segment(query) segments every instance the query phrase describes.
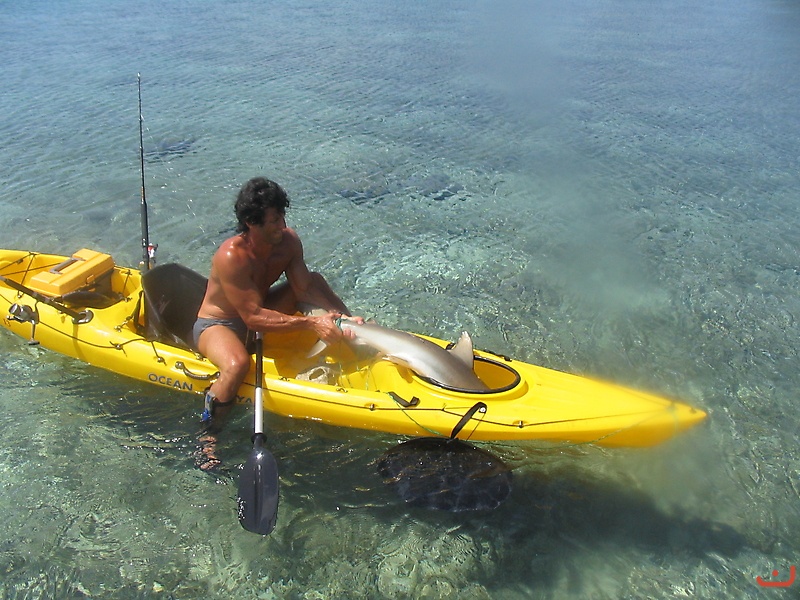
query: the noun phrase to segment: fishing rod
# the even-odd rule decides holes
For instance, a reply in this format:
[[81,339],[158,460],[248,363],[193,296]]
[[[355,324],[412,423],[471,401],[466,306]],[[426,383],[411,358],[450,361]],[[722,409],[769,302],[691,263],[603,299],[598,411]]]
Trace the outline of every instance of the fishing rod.
[[138,95],[140,156],[141,172],[141,225],[142,235],[141,242],[143,255],[142,265],[145,270],[149,270],[155,262],[155,252],[158,245],[150,245],[149,238],[148,217],[145,184],[145,165],[143,143],[143,124],[142,107],[141,84],[141,74],[137,73]]

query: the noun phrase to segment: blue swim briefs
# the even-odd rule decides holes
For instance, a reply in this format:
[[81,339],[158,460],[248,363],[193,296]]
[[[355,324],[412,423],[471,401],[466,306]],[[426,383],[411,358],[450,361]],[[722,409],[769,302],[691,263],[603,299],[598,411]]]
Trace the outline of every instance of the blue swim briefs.
[[231,319],[225,319],[203,318],[198,317],[193,327],[192,336],[195,348],[198,348],[198,341],[201,334],[210,327],[218,325],[225,326],[235,333],[244,345],[247,340],[247,334],[248,330],[246,325],[242,319],[238,317]]

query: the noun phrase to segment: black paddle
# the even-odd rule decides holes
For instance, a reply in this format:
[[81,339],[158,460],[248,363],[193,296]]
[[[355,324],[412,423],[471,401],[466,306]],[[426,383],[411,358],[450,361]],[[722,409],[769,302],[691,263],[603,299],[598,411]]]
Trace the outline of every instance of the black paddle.
[[254,433],[253,437],[254,447],[245,464],[239,481],[238,498],[238,512],[239,520],[243,528],[249,531],[267,536],[275,528],[279,496],[279,483],[277,465],[274,457],[263,445],[264,440],[263,427],[263,389],[262,385],[263,373],[263,342],[261,333],[256,333],[256,348],[255,399]]

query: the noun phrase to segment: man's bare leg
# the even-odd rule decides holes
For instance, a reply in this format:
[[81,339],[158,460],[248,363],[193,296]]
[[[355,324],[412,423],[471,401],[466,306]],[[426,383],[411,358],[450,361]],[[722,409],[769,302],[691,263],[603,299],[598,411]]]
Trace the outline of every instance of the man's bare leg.
[[204,421],[206,426],[198,440],[199,446],[195,459],[196,464],[201,470],[212,471],[221,465],[221,461],[216,454],[217,435],[232,409],[237,392],[250,367],[250,357],[238,336],[231,330],[223,325],[215,325],[205,330],[198,341],[198,350],[212,362],[220,370],[220,375],[206,392],[208,402],[204,414]]
[[244,345],[235,332],[223,325],[214,325],[203,332],[198,341],[198,350],[214,364],[219,369],[220,374],[216,381],[212,384],[209,391],[216,397],[221,405],[227,405],[233,401],[250,368],[250,356],[247,352]]

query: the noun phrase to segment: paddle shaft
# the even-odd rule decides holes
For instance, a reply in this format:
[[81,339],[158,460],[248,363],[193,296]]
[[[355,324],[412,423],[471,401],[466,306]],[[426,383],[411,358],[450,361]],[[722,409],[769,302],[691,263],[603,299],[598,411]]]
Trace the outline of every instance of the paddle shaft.
[[275,527],[279,497],[279,479],[276,461],[271,453],[264,447],[263,422],[263,348],[262,333],[256,333],[255,405],[253,449],[243,468],[239,481],[238,502],[239,521],[243,528],[249,531],[263,535],[269,534]]
[[255,405],[254,428],[254,436],[263,436],[263,386],[262,382],[263,378],[263,333],[257,332],[255,336],[255,351],[256,356],[255,375]]

